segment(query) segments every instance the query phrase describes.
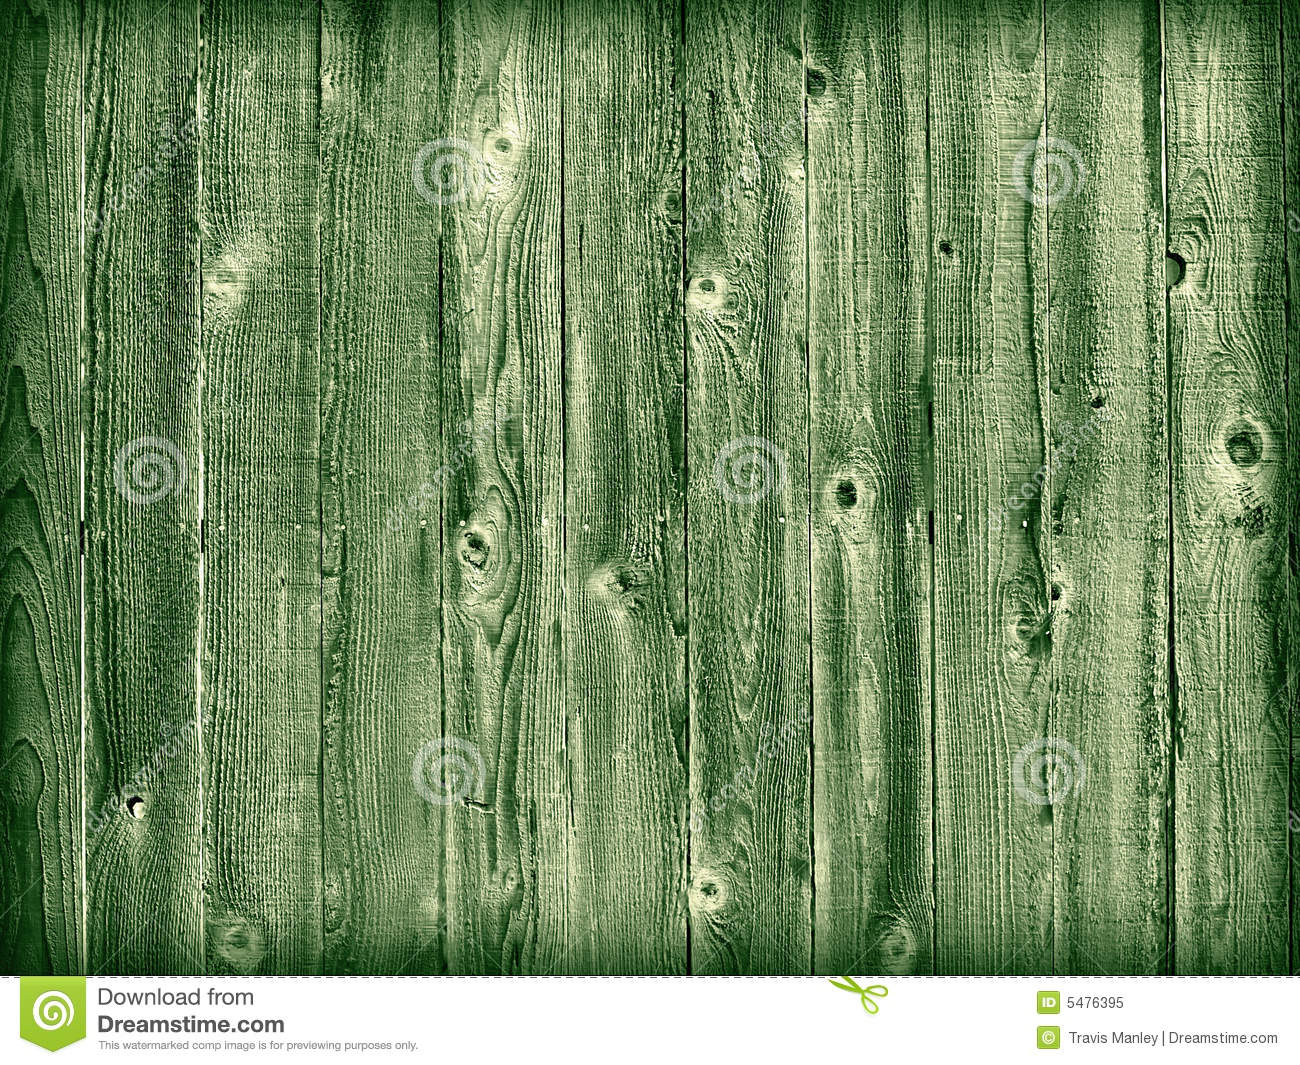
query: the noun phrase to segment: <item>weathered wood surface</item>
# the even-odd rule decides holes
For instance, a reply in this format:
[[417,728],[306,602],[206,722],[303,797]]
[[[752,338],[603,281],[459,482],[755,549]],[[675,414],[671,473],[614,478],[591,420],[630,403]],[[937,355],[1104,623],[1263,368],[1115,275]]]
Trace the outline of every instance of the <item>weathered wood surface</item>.
[[926,41],[924,9],[903,0],[897,3],[822,3],[809,8],[807,24],[809,343],[814,812],[815,910],[817,971],[932,972],[933,920],[929,495],[930,415],[926,376],[927,279],[931,261],[926,160]]
[[1186,263],[1186,276],[1170,290],[1168,319],[1172,424],[1175,692],[1173,951],[1176,972],[1278,973],[1287,971],[1290,882],[1288,831],[1289,726],[1286,708],[1289,592],[1286,545],[1293,528],[1287,472],[1295,445],[1287,420],[1284,251],[1286,246],[1278,37],[1281,16],[1277,0],[1252,0],[1243,4],[1169,3],[1166,18],[1169,249]]
[[687,815],[686,574],[682,284],[683,218],[680,3],[652,0],[617,5],[585,0],[567,5],[565,69],[597,71],[600,76],[568,80],[565,96],[565,512],[567,520],[564,645],[566,718],[572,800],[570,968],[577,971],[685,973],[686,953]]
[[81,405],[84,434],[84,625],[86,970],[91,973],[205,972],[203,898],[204,774],[198,712],[202,489],[199,156],[202,124],[199,84],[198,10],[164,3],[102,2],[86,4],[84,30],[85,178]]
[[[1290,862],[1291,903],[1290,944],[1290,973],[1300,972],[1300,945],[1296,939],[1300,926],[1300,851],[1295,842],[1295,832],[1300,829],[1300,782],[1296,775],[1296,747],[1300,732],[1300,610],[1300,496],[1300,452],[1292,434],[1287,471],[1287,523],[1276,538],[1289,586],[1285,597],[1286,611],[1282,627],[1288,653],[1286,674],[1279,688],[1278,699],[1289,736],[1289,763],[1290,789],[1287,854]],[[1287,382],[1300,360],[1300,318],[1294,302],[1300,295],[1300,5],[1282,3],[1283,139],[1285,184],[1282,198],[1286,207]],[[1287,383],[1287,425],[1293,427],[1300,425],[1300,389]]]
[[1170,705],[1168,627],[1169,539],[1164,217],[1161,189],[1160,36],[1157,4],[1075,0],[1050,9],[1046,26],[1047,106],[1043,185],[1047,222],[1049,303],[1046,408],[1048,470],[1044,514],[1050,583],[1051,684],[1048,735],[1060,741],[1060,803],[1053,803],[1053,967],[1067,973],[1158,973],[1168,971]]
[[79,177],[81,85],[77,3],[53,3],[40,13],[8,4],[0,16],[0,244],[0,366],[4,402],[0,422],[0,972],[77,972],[85,968],[83,809],[79,527],[80,344]]
[[1282,0],[780,0],[447,0],[87,1],[5,7],[0,80],[0,357],[6,396],[0,434],[0,968],[7,972],[678,973],[844,972],[1275,973],[1294,969],[1297,622],[1298,417],[1287,379],[1300,333],[1287,302],[1300,285],[1300,17]]
[[[320,265],[317,222],[319,29],[315,7],[296,0],[207,0],[201,12],[204,46],[201,70],[202,280],[201,388],[204,549],[201,670],[204,844],[204,927],[207,970],[215,973],[318,972],[322,964],[321,681],[320,304]],[[350,816],[365,819],[359,795]]]
[[572,770],[569,762],[564,649],[565,520],[562,195],[562,41],[559,0],[494,5],[471,0],[442,18],[442,144],[425,180],[442,206],[442,343],[444,439],[462,438],[442,495],[444,727],[439,754],[445,778],[436,798],[446,802],[448,967],[455,973],[566,972],[572,937],[590,936],[570,904]]
[[933,698],[936,967],[939,972],[1045,972],[1051,969],[1053,832],[1050,798],[1034,771],[1041,758],[1056,755],[1049,719],[1053,654],[1049,499],[1037,476],[1048,450],[1047,214],[1035,184],[1036,143],[1044,127],[1044,62],[1041,6],[1012,0],[992,0],[976,7],[936,5],[930,11],[932,334],[926,388],[933,411]]
[[789,0],[758,4],[690,0],[685,9],[686,278],[687,580],[690,707],[690,879],[692,971],[717,974],[806,971],[811,963],[812,836],[810,830],[811,695],[810,690],[807,338],[805,252],[806,208],[800,8]]
[[439,39],[436,7],[329,0],[322,9],[320,162],[321,290],[339,295],[321,303],[321,476],[323,721],[324,968],[328,972],[438,973],[444,964],[442,810],[411,787],[390,792],[390,781],[410,778],[421,751],[441,738],[440,567],[440,487],[434,472],[445,457],[439,366],[439,207],[423,198],[412,179],[412,154],[438,132]]

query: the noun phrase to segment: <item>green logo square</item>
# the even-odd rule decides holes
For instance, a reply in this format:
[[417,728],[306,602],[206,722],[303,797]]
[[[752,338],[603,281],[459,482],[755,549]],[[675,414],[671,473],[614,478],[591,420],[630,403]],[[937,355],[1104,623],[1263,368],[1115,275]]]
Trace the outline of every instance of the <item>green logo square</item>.
[[1056,1014],[1060,1012],[1060,996],[1058,991],[1039,991],[1037,994],[1037,1012],[1040,1014]]
[[1058,1049],[1060,1044],[1060,1026],[1040,1026],[1037,1030],[1037,1048],[1042,1049]]
[[19,1034],[22,1038],[51,1051],[55,1051],[84,1038],[86,1034],[85,989],[85,977],[25,977],[21,977]]

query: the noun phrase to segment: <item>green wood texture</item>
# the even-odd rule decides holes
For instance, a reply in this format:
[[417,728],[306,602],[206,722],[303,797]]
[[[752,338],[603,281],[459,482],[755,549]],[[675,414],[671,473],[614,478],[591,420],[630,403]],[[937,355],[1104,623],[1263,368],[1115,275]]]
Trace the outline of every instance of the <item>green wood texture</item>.
[[[1279,528],[1278,551],[1285,563],[1289,588],[1285,598],[1287,612],[1283,632],[1289,655],[1286,674],[1277,693],[1288,732],[1290,792],[1288,826],[1290,833],[1286,850],[1290,865],[1290,973],[1300,972],[1300,945],[1295,940],[1300,927],[1300,847],[1296,846],[1294,833],[1300,826],[1300,782],[1296,775],[1296,752],[1300,729],[1300,644],[1300,547],[1296,535],[1300,513],[1300,451],[1295,447],[1293,434],[1286,477],[1289,488],[1286,527]],[[1292,372],[1300,359],[1300,317],[1293,302],[1300,294],[1300,154],[1300,38],[1300,5],[1281,4],[1282,26],[1284,204],[1286,209],[1287,381],[1287,428],[1300,425],[1300,391],[1290,384]]]
[[62,0],[6,5],[0,15],[0,369],[0,971],[116,973],[1283,973],[1295,968],[1300,491],[1299,403],[1288,382],[1300,331],[1290,300],[1300,288],[1300,14],[1285,0],[440,0]]
[[571,885],[570,969],[584,972],[683,973],[687,971],[687,767],[685,490],[682,302],[681,5],[650,0],[619,5],[589,0],[566,6],[564,70],[592,72],[593,76],[566,79],[564,102],[565,512],[567,518],[564,640],[566,731],[573,814],[568,873]]
[[806,217],[800,8],[787,0],[755,5],[689,0],[685,10],[686,271],[687,579],[690,712],[690,864],[691,962],[693,971],[712,974],[808,971],[812,949],[811,905],[810,756],[807,296],[804,254]]
[[1052,610],[1048,500],[1042,491],[1026,491],[1046,453],[1049,381],[1046,211],[1032,197],[1023,154],[1045,130],[1043,16],[1037,4],[991,0],[986,4],[930,8],[930,198],[932,215],[931,363],[926,372],[933,402],[933,738],[935,758],[936,969],[940,972],[1051,972],[1053,810],[1037,781],[1025,781],[1023,751],[1035,765],[1040,742],[1051,741]]
[[200,385],[204,533],[202,685],[203,712],[204,920],[207,970],[215,973],[316,972],[322,967],[321,676],[322,538],[320,524],[320,267],[317,226],[319,29],[314,5],[256,0],[207,0],[202,10],[202,323]]
[[460,775],[446,805],[448,964],[453,973],[567,972],[566,956],[581,919],[570,913],[571,788],[566,737],[564,633],[565,532],[562,313],[562,41],[559,4],[550,0],[497,6],[472,0],[443,16],[440,76],[448,162],[442,169],[442,343],[444,424],[470,442],[452,466],[443,497],[443,760]]
[[83,801],[80,675],[79,411],[79,260],[80,48],[77,4],[57,3],[38,13],[8,5],[0,20],[0,204],[0,371],[3,375],[3,410],[0,414],[0,762],[0,972],[76,972],[84,968],[84,842],[80,813]]
[[443,966],[443,811],[412,788],[388,791],[392,780],[408,780],[423,745],[441,737],[440,570],[439,484],[434,475],[446,452],[441,418],[438,263],[440,210],[422,198],[412,180],[411,149],[438,133],[438,25],[436,8],[402,3],[369,4],[348,1],[323,6],[320,85],[321,127],[321,291],[340,294],[321,303],[321,449],[324,712],[322,727],[325,970],[329,972],[437,973]]
[[91,973],[204,972],[203,846],[204,786],[198,700],[198,631],[202,614],[200,554],[201,488],[199,245],[199,16],[195,7],[105,1],[86,4],[82,34],[85,103],[82,403],[84,435],[85,560],[84,625],[86,971]]
[[1084,0],[1061,5],[1047,20],[1046,196],[1049,314],[1045,418],[1048,446],[1040,459],[1048,465],[1043,520],[1050,588],[1050,735],[1070,744],[1079,757],[1082,788],[1052,805],[1054,969],[1071,973],[1158,973],[1168,971],[1168,825],[1170,729],[1168,623],[1169,540],[1167,403],[1164,330],[1165,252],[1161,180],[1160,41],[1157,4]]
[[1284,698],[1288,653],[1283,622],[1289,609],[1286,550],[1290,520],[1287,472],[1293,448],[1287,420],[1283,172],[1278,2],[1255,0],[1237,5],[1171,2],[1165,14],[1169,247],[1186,262],[1186,277],[1170,291],[1168,322],[1171,374],[1176,710],[1174,782],[1174,957],[1176,972],[1276,973],[1288,971],[1289,902],[1288,791],[1290,735]]
[[928,51],[924,8],[903,0],[897,3],[818,4],[807,12],[808,273],[814,788],[816,927],[817,971],[932,972],[933,920],[929,490],[930,433],[926,371],[927,279],[930,261],[925,108]]

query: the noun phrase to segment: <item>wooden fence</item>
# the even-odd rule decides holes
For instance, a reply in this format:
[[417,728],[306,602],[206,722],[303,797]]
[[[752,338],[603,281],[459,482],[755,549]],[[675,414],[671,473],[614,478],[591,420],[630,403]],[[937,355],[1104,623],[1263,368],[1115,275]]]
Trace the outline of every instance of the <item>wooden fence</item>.
[[1299,399],[1287,387],[1300,247],[1300,7],[1286,0],[430,0],[87,0],[4,4],[0,18],[0,371],[0,971],[116,973],[1288,973],[1297,965],[1296,540]]

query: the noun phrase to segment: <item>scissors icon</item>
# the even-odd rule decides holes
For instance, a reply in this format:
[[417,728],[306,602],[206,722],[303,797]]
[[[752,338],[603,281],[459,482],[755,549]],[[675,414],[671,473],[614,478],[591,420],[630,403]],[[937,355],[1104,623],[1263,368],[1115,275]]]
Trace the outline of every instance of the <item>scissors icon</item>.
[[861,987],[852,977],[840,977],[843,983],[836,980],[829,980],[832,985],[860,996],[862,1006],[868,1013],[873,1014],[877,1013],[880,1007],[874,998],[882,998],[887,996],[888,991],[885,986],[878,984],[869,985],[865,988]]

